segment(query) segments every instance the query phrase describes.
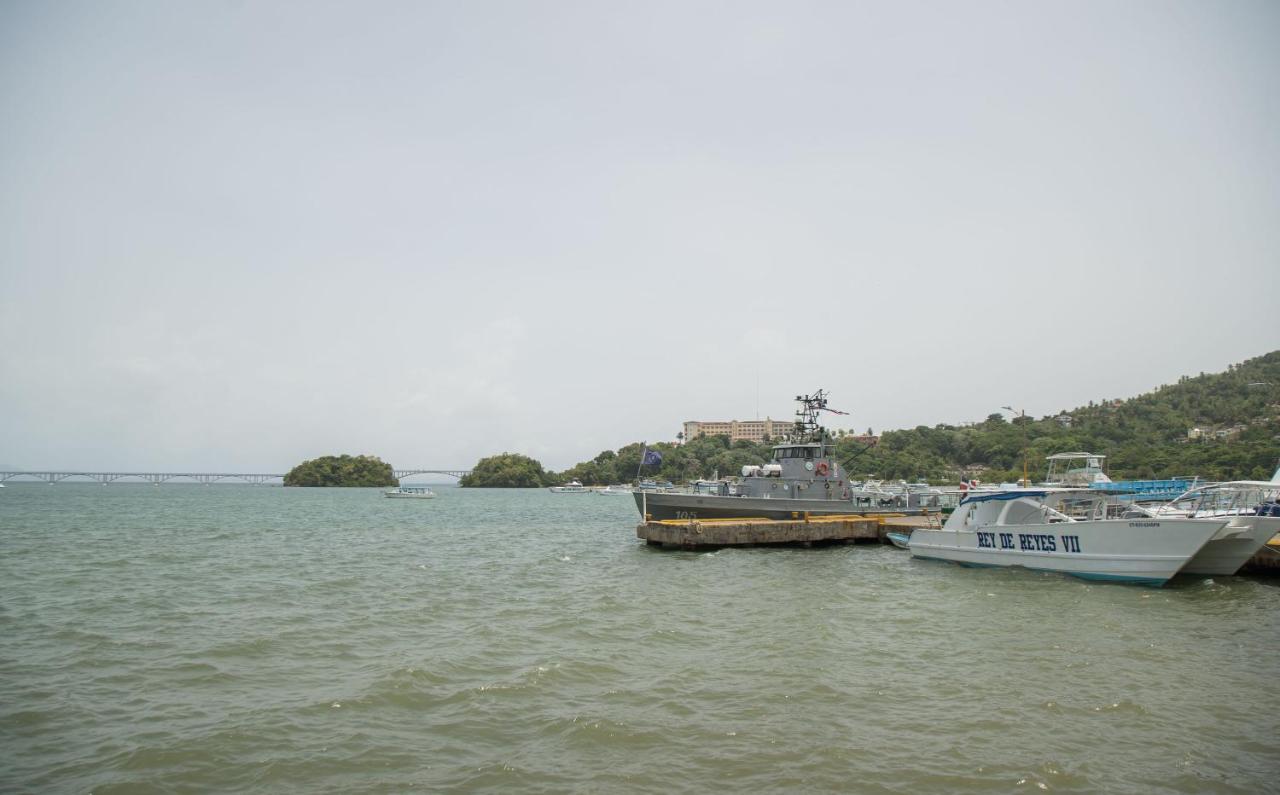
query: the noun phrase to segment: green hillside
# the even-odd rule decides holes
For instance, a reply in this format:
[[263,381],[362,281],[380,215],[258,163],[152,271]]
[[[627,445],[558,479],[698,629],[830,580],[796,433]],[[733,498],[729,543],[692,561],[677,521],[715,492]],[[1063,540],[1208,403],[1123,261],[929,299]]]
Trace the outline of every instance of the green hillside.
[[[1165,477],[1195,475],[1212,480],[1270,478],[1280,458],[1280,350],[1230,367],[1225,373],[1192,375],[1128,400],[1105,399],[1051,416],[1009,420],[995,413],[979,424],[964,426],[941,425],[885,432],[876,446],[868,447],[849,435],[835,439],[838,458],[855,478],[924,479],[944,485],[975,477],[988,482],[1011,481],[1021,477],[1024,439],[1032,481],[1045,476],[1045,456],[1060,451],[1088,451],[1107,456],[1107,470],[1113,479]],[[663,455],[661,467],[645,467],[641,475],[679,481],[739,474],[742,465],[760,463],[770,458],[770,447],[721,437],[702,437],[681,445],[662,443],[648,445]],[[576,479],[588,485],[634,481],[643,448],[638,442],[614,451],[606,451],[559,474],[548,473],[553,482]]]
[[873,472],[887,478],[927,477],[944,483],[965,475],[991,481],[1020,478],[1024,432],[1033,481],[1045,474],[1044,457],[1060,451],[1088,451],[1106,455],[1108,473],[1115,479],[1195,475],[1212,480],[1270,478],[1280,458],[1280,354],[1279,350],[1228,368],[1227,372],[1180,378],[1178,382],[1128,400],[1104,399],[1054,416],[1007,421],[998,414],[975,426],[962,428],[942,425],[885,433],[878,448],[862,453],[846,444],[839,448],[855,473]]

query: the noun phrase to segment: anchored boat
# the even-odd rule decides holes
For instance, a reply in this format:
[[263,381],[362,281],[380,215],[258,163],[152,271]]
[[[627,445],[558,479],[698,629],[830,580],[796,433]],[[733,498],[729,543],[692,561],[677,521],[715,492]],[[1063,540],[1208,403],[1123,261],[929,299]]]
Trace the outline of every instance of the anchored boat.
[[820,411],[840,413],[828,408],[826,393],[820,389],[813,395],[796,396],[801,406],[788,441],[774,446],[772,461],[761,466],[744,466],[735,494],[637,492],[633,495],[642,517],[657,520],[675,519],[752,518],[789,519],[804,515],[833,515],[883,513],[919,514],[923,512],[918,495],[906,491],[896,495],[877,490],[863,489],[852,482],[834,456],[830,436],[818,422]]

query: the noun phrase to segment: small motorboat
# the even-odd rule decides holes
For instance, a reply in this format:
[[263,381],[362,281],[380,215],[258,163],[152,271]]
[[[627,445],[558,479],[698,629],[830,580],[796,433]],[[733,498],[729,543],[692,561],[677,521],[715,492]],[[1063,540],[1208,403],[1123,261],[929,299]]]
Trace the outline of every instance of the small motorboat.
[[591,491],[577,480],[573,480],[568,483],[563,485],[549,487],[549,491],[553,493],[588,493]]
[[384,496],[389,498],[414,499],[430,499],[436,496],[428,487],[408,486],[402,486],[402,487],[384,492]]

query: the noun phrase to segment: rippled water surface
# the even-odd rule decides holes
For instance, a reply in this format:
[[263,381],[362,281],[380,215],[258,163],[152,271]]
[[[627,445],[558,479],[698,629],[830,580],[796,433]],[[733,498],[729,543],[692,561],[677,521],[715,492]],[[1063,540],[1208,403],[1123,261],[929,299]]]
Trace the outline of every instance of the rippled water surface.
[[1280,787],[1280,579],[1183,579],[1164,589],[1097,584],[1047,574],[971,569],[911,560],[905,552],[878,546],[673,552],[650,549],[635,539],[636,510],[628,497],[441,488],[435,501],[387,500],[373,490],[11,483],[0,494],[0,790],[37,792],[242,791],[246,792],[563,791],[1124,792],[1259,792]]

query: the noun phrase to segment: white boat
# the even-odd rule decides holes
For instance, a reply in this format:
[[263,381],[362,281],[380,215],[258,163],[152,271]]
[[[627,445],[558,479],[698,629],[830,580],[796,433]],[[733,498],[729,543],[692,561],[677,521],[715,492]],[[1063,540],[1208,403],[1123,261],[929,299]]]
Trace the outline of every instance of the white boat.
[[610,485],[596,491],[599,494],[605,496],[611,496],[630,495],[633,489],[625,485]]
[[1087,579],[1162,585],[1180,571],[1220,529],[1226,526],[1229,520],[1142,517],[1107,519],[1107,496],[1088,489],[1042,488],[979,494],[966,498],[940,529],[914,528],[909,541],[912,557],[950,561],[972,566],[1017,567],[1068,574]]
[[549,487],[549,491],[553,493],[588,493],[590,490],[578,481],[574,480],[567,484]]
[[384,496],[390,498],[413,499],[430,499],[436,496],[429,488],[416,486],[402,486],[396,489],[384,492]]
[[1188,491],[1166,505],[1145,509],[1135,505],[1128,515],[1142,514],[1154,518],[1185,518],[1215,521],[1223,519],[1228,521],[1183,568],[1183,573],[1226,576],[1233,575],[1259,551],[1280,529],[1280,483],[1260,481],[1232,481],[1205,486]]

